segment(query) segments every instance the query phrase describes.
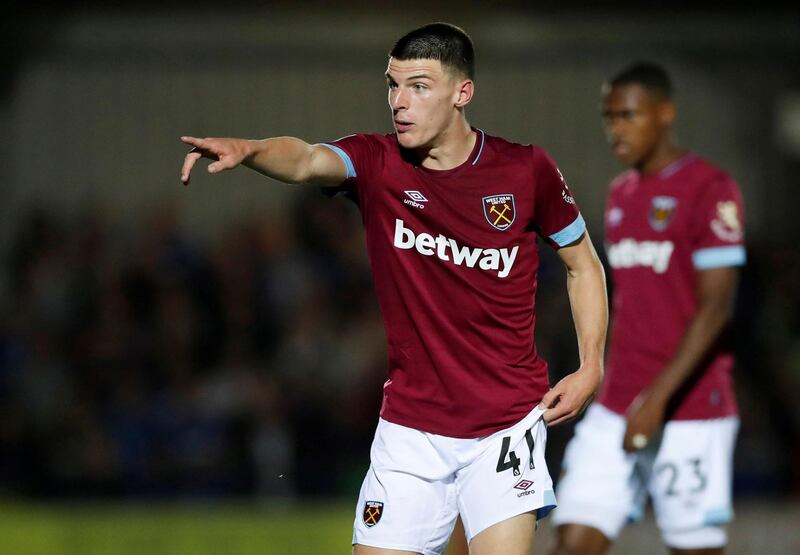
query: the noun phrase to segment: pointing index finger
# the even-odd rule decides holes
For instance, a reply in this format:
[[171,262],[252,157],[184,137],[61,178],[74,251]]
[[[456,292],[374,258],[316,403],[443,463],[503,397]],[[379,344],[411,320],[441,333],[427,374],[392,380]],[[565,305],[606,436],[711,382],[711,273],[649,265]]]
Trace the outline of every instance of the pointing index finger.
[[197,148],[202,148],[206,141],[203,139],[190,136],[181,136],[180,139],[183,142]]

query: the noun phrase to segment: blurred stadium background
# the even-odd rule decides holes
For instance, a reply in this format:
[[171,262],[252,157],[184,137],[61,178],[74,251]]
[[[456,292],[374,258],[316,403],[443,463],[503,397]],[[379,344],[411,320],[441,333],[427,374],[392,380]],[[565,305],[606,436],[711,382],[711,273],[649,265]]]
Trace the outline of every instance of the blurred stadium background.
[[[477,96],[467,115],[487,132],[546,147],[559,163],[598,242],[606,184],[619,169],[605,148],[598,112],[599,86],[605,77],[633,59],[652,58],[672,69],[678,90],[680,141],[732,172],[741,185],[747,205],[749,245],[734,328],[739,351],[736,375],[742,418],[735,472],[737,518],[730,553],[800,553],[800,263],[797,216],[800,181],[800,9],[769,2],[672,3],[662,8],[634,2],[442,2],[433,7],[417,0],[387,7],[358,2],[226,2],[165,2],[13,3],[2,26],[3,70],[0,85],[0,128],[3,132],[0,220],[0,554],[195,554],[348,553],[355,496],[365,468],[385,373],[384,338],[374,300],[357,211],[347,203],[238,171],[210,178],[200,171],[187,190],[178,181],[183,134],[259,137],[288,134],[319,142],[357,131],[390,132],[383,76],[388,48],[402,32],[429,21],[446,20],[463,26],[477,43]],[[538,343],[556,380],[574,368],[577,359],[560,264],[546,254],[540,275]],[[627,531],[613,553],[658,552],[658,534],[650,520]],[[551,429],[549,456],[554,477],[572,426]],[[546,545],[551,531],[545,522],[538,545]]]

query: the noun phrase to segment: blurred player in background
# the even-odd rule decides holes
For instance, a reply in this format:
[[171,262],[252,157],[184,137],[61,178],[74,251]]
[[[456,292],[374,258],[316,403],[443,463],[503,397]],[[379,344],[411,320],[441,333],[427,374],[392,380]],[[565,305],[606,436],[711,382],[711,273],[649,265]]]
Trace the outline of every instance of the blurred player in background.
[[[358,500],[353,537],[355,554],[443,553],[459,513],[473,554],[527,555],[532,549],[536,520],[556,505],[545,461],[546,425],[577,416],[593,397],[601,381],[607,314],[604,274],[574,200],[555,164],[541,148],[507,142],[468,125],[464,111],[474,92],[474,56],[471,40],[461,29],[447,24],[431,24],[406,34],[391,50],[386,77],[395,133],[384,135],[356,134],[323,145],[286,137],[260,140],[182,137],[192,148],[181,171],[184,184],[199,157],[211,158],[210,174],[242,165],[284,182],[327,186],[354,198],[361,210],[371,268],[388,338],[389,370],[379,422],[371,451],[371,463]],[[537,236],[556,248],[567,269],[567,281],[581,355],[580,368],[549,390],[547,365],[537,354],[533,340],[536,275],[538,267]]]
[[558,543],[553,553],[591,555],[604,553],[629,519],[639,518],[649,493],[664,543],[676,554],[721,554],[726,544],[726,524],[732,519],[732,460],[738,421],[731,377],[734,362],[725,331],[734,306],[738,267],[745,262],[742,201],[737,185],[725,172],[673,143],[672,130],[677,113],[669,77],[661,67],[650,63],[636,63],[623,70],[603,87],[602,113],[612,152],[629,169],[612,182],[605,214],[607,260],[613,271],[612,327],[607,374],[598,401],[587,410],[565,452],[565,473],[557,487],[560,506],[554,513]]

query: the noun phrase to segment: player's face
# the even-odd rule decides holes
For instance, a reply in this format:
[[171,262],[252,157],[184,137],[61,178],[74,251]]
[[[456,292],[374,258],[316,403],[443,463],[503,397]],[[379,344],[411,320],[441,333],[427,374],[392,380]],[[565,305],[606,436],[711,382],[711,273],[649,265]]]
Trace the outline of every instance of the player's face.
[[463,100],[460,94],[466,80],[460,80],[449,72],[445,71],[438,60],[423,59],[401,60],[390,58],[386,73],[388,89],[388,98],[399,143],[405,148],[413,149],[434,147],[441,140],[459,112],[456,108]]
[[670,101],[655,97],[639,84],[629,84],[612,87],[604,96],[602,110],[607,139],[616,158],[626,166],[642,168],[669,139],[669,134],[674,115],[673,105]]

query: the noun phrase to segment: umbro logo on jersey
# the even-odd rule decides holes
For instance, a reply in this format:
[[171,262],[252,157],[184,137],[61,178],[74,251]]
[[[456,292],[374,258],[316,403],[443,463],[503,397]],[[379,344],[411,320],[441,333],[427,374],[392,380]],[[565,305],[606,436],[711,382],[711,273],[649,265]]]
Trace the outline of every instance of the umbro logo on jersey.
[[607,248],[609,264],[614,268],[651,267],[655,273],[664,273],[667,269],[675,245],[670,241],[646,241],[638,242],[632,239],[624,239],[617,243],[611,245]]
[[484,214],[487,221],[491,226],[501,231],[508,229],[513,223],[515,219],[515,208],[514,197],[511,193],[491,196],[483,197],[482,201]]
[[459,245],[454,239],[448,238],[440,234],[435,237],[425,232],[417,234],[405,226],[403,220],[397,218],[394,235],[393,244],[396,248],[407,250],[414,249],[419,253],[425,256],[435,256],[443,261],[452,263],[458,266],[464,265],[470,268],[476,267],[485,271],[497,271],[498,278],[504,278],[508,276],[512,268],[520,246],[514,246],[510,251],[506,248],[496,249],[473,248]]
[[608,226],[613,227],[618,226],[621,222],[623,218],[623,210],[618,207],[613,207],[608,210],[606,214],[606,221]]
[[406,199],[403,199],[404,204],[420,209],[425,209],[425,204],[428,200],[421,192],[414,190],[408,190],[403,192],[410,198]]

